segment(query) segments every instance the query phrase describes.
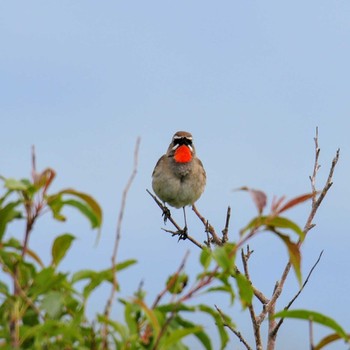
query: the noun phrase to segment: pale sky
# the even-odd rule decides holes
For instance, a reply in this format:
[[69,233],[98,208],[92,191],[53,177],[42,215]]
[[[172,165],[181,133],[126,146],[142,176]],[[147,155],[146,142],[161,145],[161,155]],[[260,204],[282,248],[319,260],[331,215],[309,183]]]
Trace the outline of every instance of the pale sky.
[[[312,171],[314,152],[313,136],[318,125],[321,146],[319,186],[323,185],[337,148],[341,149],[340,161],[334,176],[334,185],[316,217],[316,224],[304,246],[303,271],[305,276],[323,249],[324,255],[305,290],[295,304],[295,308],[307,308],[330,315],[349,331],[348,308],[350,302],[349,253],[350,241],[349,220],[350,121],[350,3],[346,1],[236,1],[107,1],[101,2],[76,0],[55,2],[39,1],[22,2],[16,1],[2,2],[0,6],[0,87],[1,125],[0,173],[7,177],[30,176],[30,149],[35,144],[39,168],[53,167],[58,175],[53,190],[70,187],[90,193],[101,203],[104,213],[101,242],[95,247],[95,236],[87,222],[73,211],[67,211],[72,219],[65,224],[54,224],[49,216],[38,222],[30,243],[48,264],[50,244],[56,235],[69,231],[78,237],[61,267],[65,272],[88,268],[102,269],[109,267],[121,194],[131,170],[134,145],[137,137],[141,137],[138,173],[128,198],[118,259],[136,258],[140,263],[120,275],[122,286],[120,297],[131,296],[143,279],[148,301],[152,302],[170,274],[176,270],[187,249],[191,252],[187,267],[192,280],[198,270],[198,249],[187,241],[179,243],[164,232],[161,214],[145,190],[151,188],[151,174],[156,161],[166,150],[173,134],[180,129],[193,133],[197,152],[207,171],[207,188],[196,206],[219,231],[223,228],[227,206],[232,205],[231,238],[237,239],[238,231],[257,213],[248,195],[231,191],[243,185],[264,190],[271,200],[274,195],[291,197],[310,191],[309,176]],[[268,295],[288,258],[284,246],[276,239],[260,237],[249,243],[254,250],[251,269],[254,282]],[[280,333],[278,350],[308,349],[308,325],[301,321],[287,321]],[[239,307],[228,309],[228,299],[214,298],[251,340],[251,328]],[[95,294],[89,307],[90,315],[102,310],[109,288],[105,286]],[[188,209],[189,233],[201,242],[205,239],[201,224]],[[307,204],[287,214],[302,227],[310,209]],[[279,305],[281,310],[297,290],[297,284],[292,274],[284,297]],[[216,342],[217,336],[210,319],[203,323]],[[315,327],[316,340],[329,331]],[[181,222],[182,210],[174,210],[173,215]],[[346,349],[340,341],[329,350]],[[232,336],[233,349],[240,349],[239,342]],[[121,309],[116,305],[113,315],[119,319]]]

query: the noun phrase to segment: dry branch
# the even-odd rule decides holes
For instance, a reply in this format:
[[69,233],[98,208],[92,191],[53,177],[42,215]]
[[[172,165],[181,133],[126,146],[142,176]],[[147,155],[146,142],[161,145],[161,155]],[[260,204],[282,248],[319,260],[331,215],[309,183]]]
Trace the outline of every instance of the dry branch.
[[[111,292],[106,304],[104,315],[107,321],[109,319],[115,295],[117,288],[117,274],[116,265],[118,249],[121,236],[121,230],[124,214],[126,203],[127,196],[131,186],[137,173],[138,162],[138,158],[140,142],[140,138],[138,138],[136,142],[134,153],[134,162],[132,172],[124,189],[122,195],[121,206],[119,212],[117,224],[116,233],[113,251],[111,259],[111,267],[113,272],[113,276]],[[108,326],[106,321],[105,326],[102,330],[103,343],[102,346],[103,349],[108,349]]]
[[222,320],[224,327],[227,327],[239,340],[245,347],[248,350],[253,350],[249,345],[248,343],[242,335],[241,332],[240,332],[235,329],[229,324],[227,323],[225,319],[225,315],[223,314],[222,310],[215,305],[215,307],[219,314]]
[[[284,310],[288,310],[290,307],[299,296],[305,287],[309,280],[314,270],[320,261],[321,257],[322,257],[323,251],[321,251],[318,258],[310,270],[303,284],[299,290],[296,294],[286,306],[284,309]],[[281,318],[277,324],[277,325],[274,326],[271,336],[274,336],[278,331],[280,327],[284,321],[284,318]]]
[[[320,168],[319,161],[320,150],[318,142],[318,129],[316,129],[316,135],[314,139],[315,147],[315,157],[312,175],[310,177],[312,191],[314,195],[311,206],[311,210],[303,230],[305,235],[314,227],[313,220],[320,206],[332,185],[333,183],[333,176],[335,168],[339,159],[340,151],[338,148],[332,162],[325,185],[321,191],[317,191],[316,185],[316,181],[319,168]],[[277,284],[270,301],[260,315],[261,322],[266,316],[268,313],[270,320],[273,316],[277,300],[282,292],[286,280],[289,274],[291,267],[291,263],[288,262]],[[273,350],[275,347],[275,342],[278,330],[280,326],[274,322],[269,323],[267,350]],[[303,287],[292,300],[292,304],[300,294],[303,288]],[[299,239],[298,245],[301,246],[302,242]],[[315,265],[316,266],[319,260],[318,260]],[[277,330],[274,328],[278,327]],[[309,275],[307,279],[308,281]],[[311,272],[313,271],[314,267]]]
[[205,228],[205,232],[209,233],[211,236],[211,242],[219,246],[222,246],[223,244],[223,243],[222,239],[220,239],[216,232],[214,227],[208,223],[210,222],[202,216],[194,204],[193,203],[192,209],[203,224]]
[[222,242],[223,244],[227,242],[228,241],[228,237],[229,225],[231,214],[231,208],[232,207],[228,206],[226,217],[225,227],[224,228],[222,231]]

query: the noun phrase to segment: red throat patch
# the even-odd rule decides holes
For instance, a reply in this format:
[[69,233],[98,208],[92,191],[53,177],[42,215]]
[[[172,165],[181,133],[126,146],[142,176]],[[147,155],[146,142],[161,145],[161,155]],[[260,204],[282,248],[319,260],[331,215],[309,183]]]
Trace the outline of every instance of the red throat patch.
[[181,163],[186,163],[191,161],[192,159],[192,155],[191,151],[189,147],[185,145],[182,145],[176,149],[174,156],[175,161]]

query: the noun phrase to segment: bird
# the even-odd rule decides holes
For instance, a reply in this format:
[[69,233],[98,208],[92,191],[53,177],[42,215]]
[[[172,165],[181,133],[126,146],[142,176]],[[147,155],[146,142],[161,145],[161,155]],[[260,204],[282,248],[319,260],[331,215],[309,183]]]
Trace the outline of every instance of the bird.
[[176,208],[183,208],[184,219],[185,225],[182,231],[175,233],[179,235],[179,239],[187,239],[187,225],[185,207],[193,205],[200,197],[204,191],[206,183],[206,173],[201,161],[196,155],[192,134],[185,131],[177,131],[174,135],[166,153],[158,160],[152,174],[152,187],[155,193],[164,204],[165,208],[163,213],[165,220],[170,217],[170,211],[165,205],[166,204]]

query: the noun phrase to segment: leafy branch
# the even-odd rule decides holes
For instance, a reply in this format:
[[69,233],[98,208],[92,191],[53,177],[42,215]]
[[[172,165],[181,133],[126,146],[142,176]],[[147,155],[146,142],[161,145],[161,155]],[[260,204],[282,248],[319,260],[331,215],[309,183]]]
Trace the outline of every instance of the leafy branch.
[[[333,174],[339,158],[339,149],[333,159],[326,183],[320,191],[316,189],[317,175],[320,167],[319,162],[320,150],[318,142],[318,129],[316,129],[315,144],[315,157],[312,174],[310,178],[311,186],[311,193],[301,195],[286,201],[284,197],[272,201],[270,214],[264,215],[263,213],[267,203],[267,196],[263,191],[252,189],[245,186],[237,190],[247,191],[251,196],[258,210],[258,216],[252,219],[240,232],[239,240],[235,243],[228,243],[228,230],[231,212],[228,207],[225,225],[220,238],[216,230],[194,205],[193,211],[202,223],[207,237],[203,245],[190,235],[188,240],[204,251],[201,255],[201,262],[206,270],[213,258],[216,263],[214,269],[203,274],[199,278],[196,284],[177,302],[182,303],[189,299],[200,290],[218,280],[224,285],[218,289],[229,291],[232,295],[232,284],[225,279],[220,271],[226,271],[237,283],[243,305],[248,307],[253,328],[256,349],[262,349],[261,327],[264,320],[268,318],[268,329],[267,350],[275,350],[277,334],[284,320],[284,315],[291,315],[287,312],[294,302],[300,295],[321,258],[321,254],[302,284],[301,265],[301,254],[300,249],[308,232],[316,225],[312,222],[317,212],[333,183]],[[251,280],[248,263],[250,257],[253,252],[248,247],[246,252],[242,249],[251,239],[261,232],[269,232],[280,238],[287,248],[289,259],[279,279],[276,283],[271,296],[267,297],[255,286]],[[292,267],[300,284],[299,290],[286,306],[283,313],[276,314],[277,301],[283,292],[284,286],[290,272]],[[311,209],[303,229],[298,225],[282,215],[286,211],[307,201],[311,199]],[[252,348],[241,333],[235,329],[233,333],[244,345],[248,349]],[[240,248],[244,272],[240,271],[235,262],[235,258]],[[255,304],[248,294],[255,297],[261,304],[262,310],[257,313]],[[159,200],[148,191],[160,208],[165,209]],[[172,218],[170,222],[179,230],[179,226]],[[296,234],[297,240],[292,240],[290,232]],[[221,310],[216,307],[219,316],[224,320]],[[234,329],[223,322],[230,331]],[[280,320],[276,322],[276,315],[280,316]],[[211,246],[217,247],[212,251]],[[244,289],[242,283],[246,285]]]

